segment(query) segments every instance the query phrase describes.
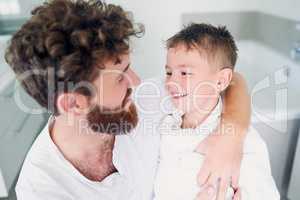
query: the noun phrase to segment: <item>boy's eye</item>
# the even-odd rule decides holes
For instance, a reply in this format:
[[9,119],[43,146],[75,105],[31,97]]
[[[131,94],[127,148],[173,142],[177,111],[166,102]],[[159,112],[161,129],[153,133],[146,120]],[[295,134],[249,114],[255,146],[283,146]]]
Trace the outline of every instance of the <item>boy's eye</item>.
[[191,75],[192,73],[185,72],[181,72],[181,75],[186,76],[187,75]]
[[172,72],[166,72],[167,77],[168,76],[171,76],[172,74]]

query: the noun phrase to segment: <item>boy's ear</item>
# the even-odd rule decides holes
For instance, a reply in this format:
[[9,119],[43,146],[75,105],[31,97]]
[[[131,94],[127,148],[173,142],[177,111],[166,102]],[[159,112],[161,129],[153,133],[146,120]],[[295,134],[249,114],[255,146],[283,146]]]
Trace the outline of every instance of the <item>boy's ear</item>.
[[87,98],[83,95],[74,93],[64,93],[60,94],[57,100],[57,105],[59,113],[71,113],[75,115],[79,115],[84,113],[82,111],[86,109],[89,105]]
[[217,87],[219,91],[220,92],[224,91],[229,85],[232,79],[233,71],[233,70],[229,68],[225,68],[225,69],[220,70],[218,73]]

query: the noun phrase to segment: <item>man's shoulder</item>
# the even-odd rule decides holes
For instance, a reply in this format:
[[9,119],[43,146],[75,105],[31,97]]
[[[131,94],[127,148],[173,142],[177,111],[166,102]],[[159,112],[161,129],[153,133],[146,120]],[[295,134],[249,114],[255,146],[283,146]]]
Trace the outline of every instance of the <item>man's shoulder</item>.
[[55,170],[53,167],[57,162],[55,151],[51,148],[50,137],[47,132],[47,124],[46,126],[41,132],[37,138],[28,152],[23,164],[18,180],[17,186],[20,185],[28,184],[29,180],[31,183],[42,180],[41,179],[41,177],[47,177],[45,176],[51,177],[50,173],[54,171]]
[[54,143],[51,143],[50,133],[44,130],[48,128],[46,127],[40,134],[35,141],[28,153],[23,164],[16,186],[16,191],[18,199],[40,199],[42,195],[46,197],[42,199],[70,199],[69,196],[68,190],[73,181],[72,174],[66,167],[66,165],[63,160],[60,156],[57,149],[54,148]]
[[51,146],[52,148],[51,140],[48,129],[48,124],[46,124],[44,128],[41,131],[38,136],[35,140],[30,149],[28,152],[23,165],[25,165],[32,162],[39,162],[43,164],[44,164],[45,159],[49,159],[48,160],[52,157],[48,154],[50,154],[53,152]]

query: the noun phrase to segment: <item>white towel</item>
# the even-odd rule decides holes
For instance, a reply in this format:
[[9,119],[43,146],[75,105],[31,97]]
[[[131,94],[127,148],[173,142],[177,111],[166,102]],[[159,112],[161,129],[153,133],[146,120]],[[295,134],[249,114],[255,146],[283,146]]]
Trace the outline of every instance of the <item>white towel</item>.
[[[207,135],[214,131],[220,122],[220,118],[222,107],[221,98],[218,104],[205,121],[201,125],[194,129],[181,129],[181,117],[182,113],[176,111],[170,115],[166,116],[162,121],[160,128],[161,140],[159,165],[154,188],[155,200],[194,200],[196,196],[201,190],[197,183],[197,176],[200,170],[204,160],[204,155],[194,152],[197,145],[207,137]],[[252,129],[247,135],[244,145],[244,154],[241,166],[240,184],[243,200],[263,200],[267,199],[278,200],[280,199],[275,183],[271,174],[268,152],[265,144],[257,132]],[[229,188],[226,196],[226,200],[232,199],[233,193],[233,189]]]

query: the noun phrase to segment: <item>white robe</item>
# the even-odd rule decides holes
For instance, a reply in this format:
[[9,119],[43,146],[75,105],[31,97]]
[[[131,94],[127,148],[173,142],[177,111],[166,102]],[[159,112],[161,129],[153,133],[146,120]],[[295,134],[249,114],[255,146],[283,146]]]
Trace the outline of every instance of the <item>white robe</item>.
[[[155,182],[154,191],[155,200],[193,200],[201,189],[197,184],[197,177],[205,156],[195,152],[197,145],[203,140],[215,129],[220,121],[220,115],[222,107],[221,99],[218,104],[208,117],[201,125],[194,129],[181,129],[180,126],[182,122],[180,112],[175,112],[166,116],[162,121],[160,128],[161,140],[159,163],[158,171]],[[243,200],[279,200],[280,197],[271,173],[268,151],[265,143],[255,130],[251,128],[245,140],[243,155],[241,166],[239,186],[240,186]],[[232,199],[233,189],[229,188],[225,199]]]

